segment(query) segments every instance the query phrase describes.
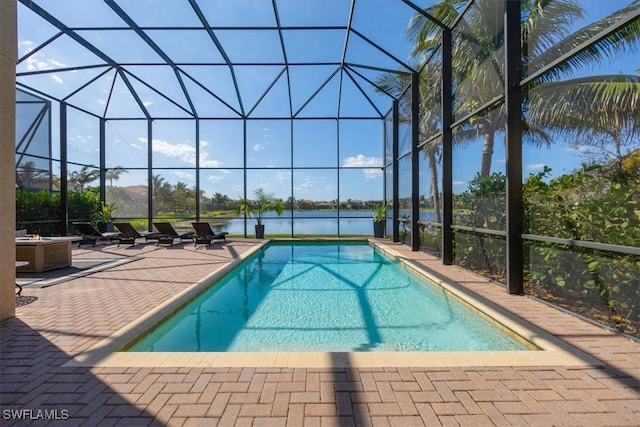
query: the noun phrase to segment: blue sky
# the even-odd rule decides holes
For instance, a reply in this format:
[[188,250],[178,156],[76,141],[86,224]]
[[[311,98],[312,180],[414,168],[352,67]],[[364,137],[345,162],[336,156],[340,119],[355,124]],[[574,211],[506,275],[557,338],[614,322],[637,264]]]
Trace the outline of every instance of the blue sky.
[[[242,195],[243,135],[242,120],[236,120],[242,111],[255,119],[247,122],[247,166],[266,169],[248,171],[248,194],[260,185],[286,199],[293,189],[296,198],[327,199],[378,199],[382,197],[382,120],[342,120],[338,129],[335,120],[294,120],[277,120],[293,113],[300,117],[375,117],[391,108],[389,98],[374,92],[365,79],[375,79],[380,72],[356,66],[369,63],[395,70],[400,64],[366,42],[366,37],[405,62],[408,58],[411,46],[402,33],[414,11],[397,0],[358,0],[352,27],[365,37],[351,34],[345,58],[362,75],[339,73],[335,65],[309,66],[308,62],[341,62],[345,37],[345,30],[319,31],[282,31],[288,62],[297,64],[284,72],[282,65],[263,65],[284,62],[278,31],[216,31],[220,43],[236,65],[232,74],[228,67],[205,65],[225,62],[222,54],[211,46],[211,40],[204,30],[192,30],[180,33],[161,30],[145,30],[174,62],[183,63],[179,78],[170,66],[126,66],[124,77],[104,66],[69,72],[68,66],[104,65],[104,61],[63,35],[34,53],[35,48],[59,32],[19,3],[19,56],[30,54],[16,67],[18,72],[49,71],[17,78],[22,82],[91,112],[113,118],[145,117],[128,87],[133,87],[147,110],[157,119],[153,125],[153,157],[156,170],[172,185],[179,181],[195,186],[196,136],[193,120],[160,120],[164,118],[189,118],[192,107],[201,117],[229,119],[201,121],[200,134],[200,167],[211,168],[200,175],[201,185],[208,197],[217,191],[234,198]],[[112,120],[107,123],[107,167],[121,166],[132,170],[122,176],[116,185],[146,184],[146,173],[132,171],[147,164],[147,126],[144,120]],[[203,13],[212,26],[275,26],[270,0],[211,0],[199,2]],[[347,0],[306,0],[301,9],[299,0],[277,2],[282,26],[345,26],[351,2]],[[69,27],[123,27],[123,22],[106,3],[93,0],[40,0],[36,2]],[[77,29],[78,34],[120,63],[162,63],[160,56],[131,31],[116,29],[99,32]],[[201,25],[186,1],[164,1],[150,14],[147,0],[116,2],[140,27],[191,26]],[[98,164],[98,120],[84,113],[70,112],[69,161]],[[548,149],[524,148],[524,175],[549,165],[556,174],[569,171],[583,162],[578,150],[571,149],[569,140]],[[462,191],[479,168],[481,141],[456,152],[454,167],[454,191]],[[587,17],[575,27],[584,26],[629,3],[625,1],[582,0]],[[640,65],[638,58],[620,58],[601,68],[586,73],[633,73]],[[499,135],[493,159],[494,171],[504,171],[504,148]],[[327,169],[335,166],[360,168],[339,173]],[[181,84],[191,93],[191,106],[183,93]],[[291,162],[306,169],[288,171]],[[237,82],[242,105],[233,86],[234,77]],[[421,8],[434,1],[415,1]],[[75,90],[96,78],[93,82],[74,95]],[[288,99],[288,85],[292,88],[291,106]],[[269,93],[261,99],[261,95],[271,86]],[[293,131],[294,147],[289,146]]]

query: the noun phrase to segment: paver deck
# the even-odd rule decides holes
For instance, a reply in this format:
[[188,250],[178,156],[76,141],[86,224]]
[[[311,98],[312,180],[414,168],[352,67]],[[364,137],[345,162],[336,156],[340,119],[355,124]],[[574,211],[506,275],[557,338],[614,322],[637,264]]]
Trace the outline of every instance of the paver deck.
[[[94,346],[258,244],[252,239],[234,239],[208,248],[183,244],[167,247],[139,244],[131,248],[112,245],[74,249],[73,258],[102,258],[136,257],[135,261],[45,288],[24,288],[23,295],[36,300],[18,308],[16,318],[0,323],[0,407],[1,425],[59,425],[278,426],[378,426],[497,425],[640,426],[640,344],[620,336],[530,298],[506,294],[503,288],[456,267],[444,266],[426,254],[411,252],[406,246],[394,245],[393,249],[437,275],[450,278],[485,301],[500,306],[508,316],[517,316],[591,357],[583,364],[523,366],[516,361],[499,366],[486,366],[480,357],[476,366],[445,361],[433,366],[394,366],[391,360],[374,367],[345,363],[344,356],[335,355],[334,364],[306,366],[298,355],[284,356],[272,367],[252,365],[230,366],[195,366],[177,359],[167,365],[166,356],[157,355],[157,362],[140,366],[69,366],[76,356],[91,350]],[[590,363],[592,357],[601,363]]]

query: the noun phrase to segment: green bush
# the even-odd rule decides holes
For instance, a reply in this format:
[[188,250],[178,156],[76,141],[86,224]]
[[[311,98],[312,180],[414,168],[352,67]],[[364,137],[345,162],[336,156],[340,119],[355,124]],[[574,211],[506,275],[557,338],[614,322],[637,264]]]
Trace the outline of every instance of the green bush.
[[[28,234],[38,234],[48,236],[58,236],[62,234],[61,200],[60,194],[42,190],[36,192],[25,189],[16,189],[16,229],[27,229]],[[69,191],[68,196],[68,204],[69,220],[74,221],[89,221],[95,213],[101,206],[99,198],[95,193]]]
[[[636,247],[640,247],[640,218],[636,212],[640,195],[640,180],[637,175],[627,174],[599,165],[590,165],[568,174],[551,179],[548,183],[543,180],[551,173],[549,168],[528,178],[524,184],[525,232],[539,235]],[[547,242],[533,242],[526,245],[529,261],[526,274],[530,293],[545,298],[630,334],[639,334],[640,320],[640,257],[617,252],[611,252]]]

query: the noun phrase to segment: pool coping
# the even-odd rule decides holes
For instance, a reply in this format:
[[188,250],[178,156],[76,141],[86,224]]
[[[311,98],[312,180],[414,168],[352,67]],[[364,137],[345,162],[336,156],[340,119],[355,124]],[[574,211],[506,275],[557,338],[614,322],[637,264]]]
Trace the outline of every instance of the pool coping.
[[337,240],[333,239],[280,239],[267,239],[211,273],[85,351],[75,356],[62,366],[69,367],[253,367],[286,368],[302,367],[310,368],[349,367],[447,367],[496,366],[602,366],[604,363],[509,312],[495,303],[487,300],[449,279],[437,276],[427,268],[414,263],[386,242],[373,239],[339,239],[367,241],[379,251],[397,260],[410,270],[443,289],[484,316],[496,322],[506,331],[521,337],[536,346],[540,350],[526,351],[439,352],[133,352],[121,351],[125,346],[130,345],[140,336],[171,315],[208,288],[210,283],[225,275],[243,261],[259,251],[271,241]]

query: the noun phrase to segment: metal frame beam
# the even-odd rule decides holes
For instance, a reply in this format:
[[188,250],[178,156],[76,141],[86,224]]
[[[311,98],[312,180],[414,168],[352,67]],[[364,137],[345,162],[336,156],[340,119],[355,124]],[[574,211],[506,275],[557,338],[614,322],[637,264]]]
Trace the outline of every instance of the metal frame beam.
[[452,228],[453,222],[453,135],[452,131],[453,113],[452,56],[452,31],[446,28],[442,33],[442,80],[441,84],[442,148],[442,217],[441,239],[442,251],[441,258],[444,265],[452,265],[454,256],[453,249],[453,242],[454,236]]
[[399,164],[398,158],[399,154],[399,100],[394,100],[392,104],[392,182],[393,187],[392,192],[392,238],[393,242],[399,242],[399,172],[398,168]]
[[67,104],[61,101],[59,110],[60,118],[60,130],[59,135],[60,141],[60,215],[63,235],[68,235],[69,222],[68,209],[68,162],[67,139]]
[[506,158],[506,278],[507,291],[511,294],[524,294],[524,255],[522,235],[523,231],[522,170],[522,89],[520,85],[522,75],[521,34],[520,28],[521,18],[520,1],[505,1],[504,25],[505,29],[505,84],[506,146],[505,150]]
[[420,246],[419,219],[420,208],[419,203],[419,182],[420,160],[419,138],[420,120],[419,107],[420,109],[420,82],[418,73],[413,73],[411,77],[411,153],[412,187],[411,194],[412,208],[411,221],[412,225],[411,236],[411,246],[413,251],[419,250]]

